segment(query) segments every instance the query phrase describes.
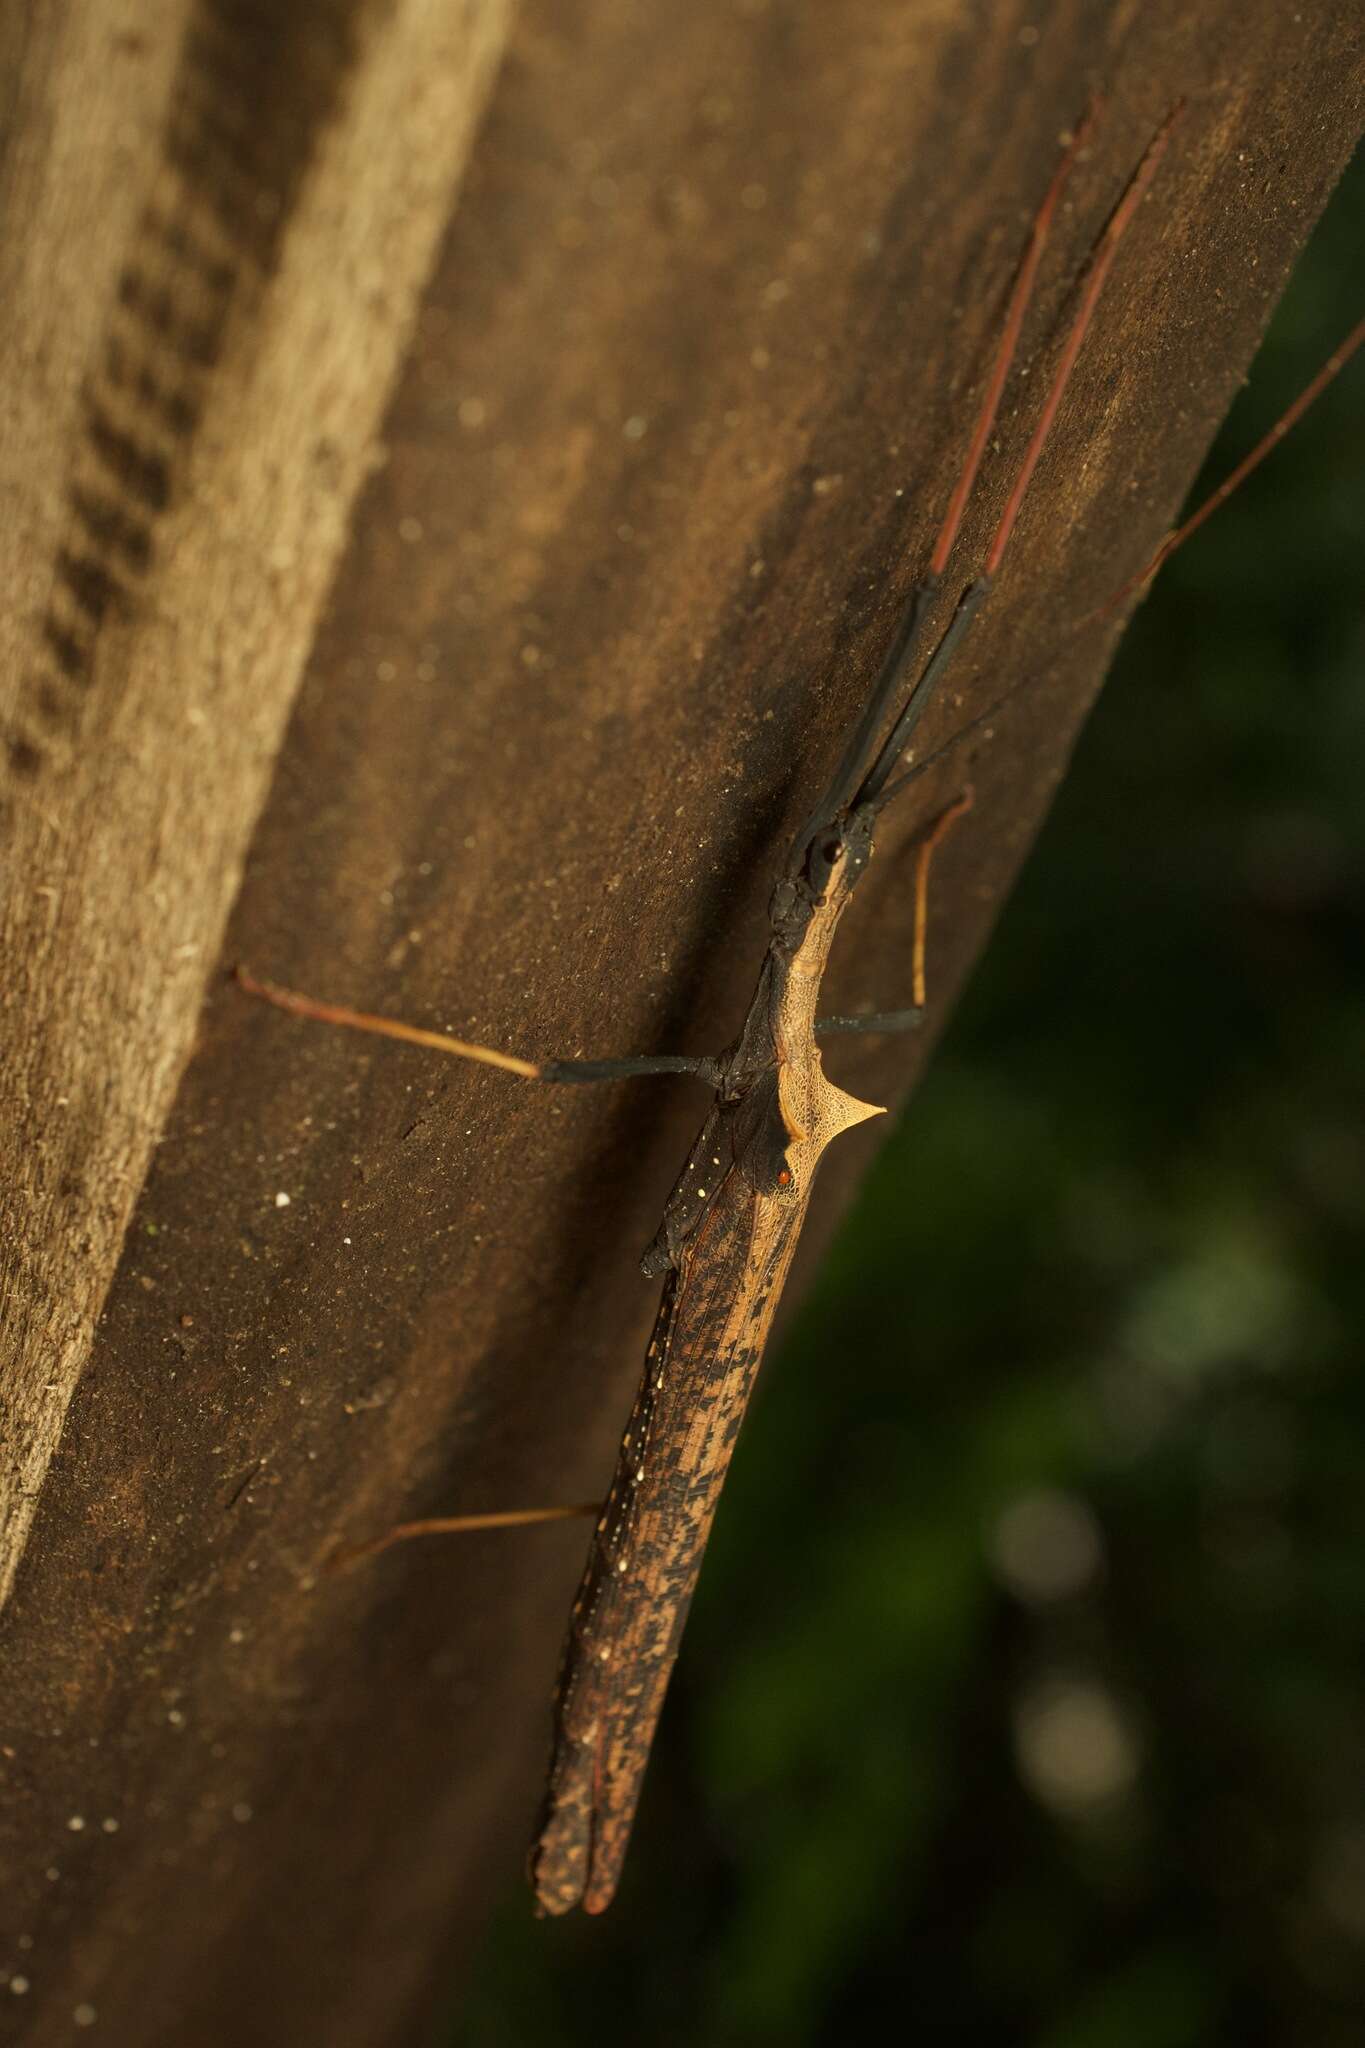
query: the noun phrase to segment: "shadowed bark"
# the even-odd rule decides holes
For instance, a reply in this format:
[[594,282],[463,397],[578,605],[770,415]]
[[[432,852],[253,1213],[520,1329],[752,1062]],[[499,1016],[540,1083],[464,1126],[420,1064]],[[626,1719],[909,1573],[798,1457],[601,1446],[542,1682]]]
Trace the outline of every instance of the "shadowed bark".
[[[405,1516],[586,1498],[603,1487],[656,1299],[636,1267],[703,1104],[686,1081],[559,1092],[279,1017],[226,984],[229,959],[318,994],[530,1055],[717,1049],[736,1029],[754,980],[770,870],[823,780],[923,562],[961,455],[1022,241],[1068,125],[1097,86],[1107,111],[1061,213],[961,557],[969,574],[1003,502],[1087,254],[1152,131],[1181,94],[1188,114],[1128,239],[990,608],[919,737],[927,753],[1022,685],[893,812],[833,963],[828,1008],[909,1001],[909,838],[971,778],[977,801],[935,865],[930,991],[939,1028],[1046,809],[1115,638],[1088,614],[1139,566],[1170,521],[1360,123],[1361,62],[1349,5],[948,7],[528,0],[474,131],[506,29],[502,9],[370,3],[260,11],[163,3],[132,38],[84,11],[14,38],[19,116],[0,169],[15,387],[5,804],[6,1082],[6,1460],[10,1474],[1,1967],[29,1982],[0,2024],[55,2043],[88,2006],[106,2043],[398,2043],[422,2039],[436,1957],[472,1936],[536,1806],[560,1627],[585,1544],[574,1525],[402,1550],[341,1578],[321,1572],[330,1549]],[[900,1100],[934,1034],[838,1047],[830,1071],[861,1098]],[[815,1197],[826,1228],[876,1134],[837,1146]],[[86,158],[46,111],[62,93],[86,126]]]

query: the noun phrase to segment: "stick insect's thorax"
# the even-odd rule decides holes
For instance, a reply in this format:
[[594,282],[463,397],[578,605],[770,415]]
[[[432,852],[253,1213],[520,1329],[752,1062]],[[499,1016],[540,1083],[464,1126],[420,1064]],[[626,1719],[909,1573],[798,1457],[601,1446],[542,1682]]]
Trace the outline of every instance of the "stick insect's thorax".
[[825,1077],[816,1036],[816,1017],[824,972],[837,926],[872,852],[871,812],[857,813],[815,834],[776,886],[771,904],[769,945],[743,1027],[722,1061],[716,1100],[667,1205],[661,1227],[644,1257],[644,1271],[654,1274],[678,1265],[682,1250],[732,1174],[742,1175],[761,1205],[804,1207],[821,1153],[841,1131],[881,1111],[841,1091]]
[[[771,933],[766,968],[773,970],[768,1029],[777,1061],[805,1065],[816,1055],[815,1028],[820,991],[838,923],[871,857],[874,817],[869,807],[814,833],[774,889],[770,912]],[[759,1006],[756,999],[740,1041],[742,1045]]]

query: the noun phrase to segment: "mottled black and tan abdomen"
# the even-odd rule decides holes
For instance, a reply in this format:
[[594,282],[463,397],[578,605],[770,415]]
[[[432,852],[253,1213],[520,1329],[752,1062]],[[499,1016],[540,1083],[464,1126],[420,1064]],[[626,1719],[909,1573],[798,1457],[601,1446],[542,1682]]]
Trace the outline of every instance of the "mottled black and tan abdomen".
[[531,1854],[531,1875],[539,1905],[549,1913],[605,1909],[615,1891],[646,1762],[731,1454],[806,1209],[806,1193],[775,1198],[758,1193],[742,1173],[730,1173],[666,1283],[640,1389],[570,1623],[561,1672],[556,1738],[542,1827]]
[[641,1470],[651,1437],[659,1394],[666,1388],[679,1278],[674,1270],[667,1275],[636,1398],[570,1616],[562,1653],[555,1697],[555,1736],[541,1823],[530,1853],[530,1876],[539,1906],[548,1913],[563,1913],[579,1903],[587,1882],[597,1773],[597,1734],[605,1720],[610,1694],[611,1624],[624,1590],[618,1564],[629,1545]]

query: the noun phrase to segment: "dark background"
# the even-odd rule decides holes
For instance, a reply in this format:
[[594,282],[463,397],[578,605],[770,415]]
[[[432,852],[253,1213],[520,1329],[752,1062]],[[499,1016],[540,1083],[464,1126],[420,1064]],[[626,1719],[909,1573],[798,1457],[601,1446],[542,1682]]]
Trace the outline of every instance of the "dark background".
[[[535,1924],[524,1892],[506,1902],[449,2039],[472,2048],[650,2041],[832,2043],[872,2038],[889,2008],[930,2039],[1067,2048],[1176,2048],[1194,2042],[1354,2044],[1365,2026],[1365,1386],[1359,1367],[1365,1210],[1365,661],[1362,579],[1365,365],[1356,364],[1274,459],[1169,568],[1133,626],[1048,827],[926,1085],[891,1140],[799,1322],[770,1361],[726,1497],[651,1770],[622,1893],[606,1919]],[[1322,223],[1199,488],[1210,488],[1296,395],[1359,312],[1365,167],[1356,167]]]

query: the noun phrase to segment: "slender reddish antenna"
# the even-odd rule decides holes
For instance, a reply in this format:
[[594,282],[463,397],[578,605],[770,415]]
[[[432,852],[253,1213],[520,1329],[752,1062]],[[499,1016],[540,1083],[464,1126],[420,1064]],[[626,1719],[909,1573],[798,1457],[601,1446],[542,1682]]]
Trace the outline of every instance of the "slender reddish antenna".
[[1088,142],[1103,104],[1098,94],[1091,99],[1055,171],[1050,186],[1035,217],[1028,246],[1013,287],[995,360],[964,465],[948,504],[930,562],[929,576],[937,578],[945,569],[977,477],[1013,361],[1034,282],[1060,195],[1076,160]]
[[1145,567],[1092,613],[1091,618],[1109,614],[1153,579],[1173,553],[1219,509],[1239,486],[1260,465],[1346,365],[1365,339],[1365,318],[1360,320],[1302,393],[1241,462],[1188,519],[1162,539]]
[[1151,142],[1102,234],[1076,315],[1039,420],[1031,438],[986,559],[984,574],[990,578],[998,568],[1082,345],[1121,238],[1152,179],[1169,142],[1171,132],[1184,111],[1184,100],[1177,101]]

